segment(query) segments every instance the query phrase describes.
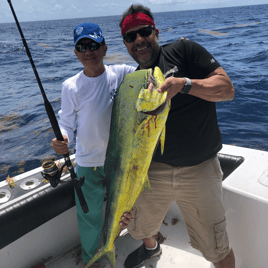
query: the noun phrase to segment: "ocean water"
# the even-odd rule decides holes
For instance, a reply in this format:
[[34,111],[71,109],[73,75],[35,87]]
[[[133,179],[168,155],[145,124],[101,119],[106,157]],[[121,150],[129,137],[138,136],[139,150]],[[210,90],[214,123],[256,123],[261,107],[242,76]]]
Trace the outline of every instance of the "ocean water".
[[[186,11],[179,11],[160,13],[155,13],[155,22],[160,31],[159,45],[175,41],[182,37],[198,42],[206,48],[220,63],[231,79],[236,90],[235,100],[228,102],[217,103],[218,122],[223,136],[223,143],[268,151],[268,14],[268,5],[258,5],[226,8]],[[14,176],[40,166],[43,161],[52,156],[56,156],[51,146],[51,141],[54,135],[45,110],[41,93],[15,23],[0,24],[0,68],[1,72],[0,81],[0,181],[5,179],[7,175]],[[93,22],[99,24],[103,31],[108,47],[108,51],[104,64],[124,63],[137,66],[128,53],[123,44],[118,24],[120,16],[105,17],[84,18],[61,20],[30,22],[24,22],[20,24],[47,96],[57,116],[60,106],[61,85],[64,80],[82,70],[82,65],[77,60],[73,52],[73,28],[77,25],[84,22]],[[73,153],[74,144],[70,144],[70,148]]]

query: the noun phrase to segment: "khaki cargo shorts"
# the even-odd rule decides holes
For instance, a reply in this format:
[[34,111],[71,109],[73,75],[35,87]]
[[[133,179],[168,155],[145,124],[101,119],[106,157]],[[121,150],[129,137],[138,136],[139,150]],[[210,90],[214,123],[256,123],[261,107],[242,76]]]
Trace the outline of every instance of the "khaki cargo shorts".
[[129,232],[133,238],[138,240],[151,237],[157,234],[167,213],[172,202],[175,200],[183,216],[190,239],[192,247],[198,249],[208,261],[216,263],[225,258],[230,252],[229,242],[226,230],[225,207],[224,209],[222,186],[222,172],[217,155],[211,159],[204,162],[198,165],[189,167],[174,167],[160,163],[152,162],[148,173],[151,186],[152,192],[147,189],[143,191],[137,200],[133,208],[133,217],[128,227]]

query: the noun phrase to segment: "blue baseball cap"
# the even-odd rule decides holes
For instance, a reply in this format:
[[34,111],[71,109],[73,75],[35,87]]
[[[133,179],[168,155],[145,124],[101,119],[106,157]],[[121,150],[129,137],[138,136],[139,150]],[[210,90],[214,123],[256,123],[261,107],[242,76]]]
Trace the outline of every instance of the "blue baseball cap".
[[79,25],[74,28],[74,44],[76,45],[79,40],[83,38],[89,38],[97,42],[97,43],[101,43],[102,42],[104,38],[102,34],[102,31],[98,25],[93,23],[84,23]]

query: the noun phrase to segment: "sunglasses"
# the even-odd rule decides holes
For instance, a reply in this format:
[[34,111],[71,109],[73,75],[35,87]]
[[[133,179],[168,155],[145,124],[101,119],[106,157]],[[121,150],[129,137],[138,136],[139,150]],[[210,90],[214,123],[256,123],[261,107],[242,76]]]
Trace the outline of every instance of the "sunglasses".
[[141,37],[147,37],[151,35],[153,30],[156,29],[152,26],[148,26],[146,27],[140,28],[140,29],[136,31],[132,31],[127,33],[123,35],[123,39],[128,43],[131,43],[135,41],[137,36],[137,32]]
[[75,44],[75,49],[79,52],[86,52],[86,51],[88,47],[90,51],[98,50],[102,45],[98,43],[92,42],[90,43],[83,43],[76,45]]

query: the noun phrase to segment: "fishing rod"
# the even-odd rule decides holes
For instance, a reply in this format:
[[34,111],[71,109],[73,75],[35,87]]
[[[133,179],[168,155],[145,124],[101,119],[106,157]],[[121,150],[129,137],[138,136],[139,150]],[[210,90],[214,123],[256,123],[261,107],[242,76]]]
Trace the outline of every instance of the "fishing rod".
[[[25,39],[19,23],[11,2],[11,0],[7,0],[9,4],[15,20],[22,39],[23,44],[25,48],[30,61],[40,89],[43,97],[44,101],[45,108],[57,140],[64,141],[63,137],[58,124],[55,114],[51,105],[47,98],[37,71],[33,60],[26,41]],[[82,177],[78,180],[72,164],[69,156],[69,152],[63,155],[65,162],[70,173],[73,184],[83,211],[86,214],[89,210],[81,188],[86,178]],[[52,187],[56,187],[59,182],[63,167],[60,172],[55,172],[53,177],[42,173],[42,175],[50,181]]]

